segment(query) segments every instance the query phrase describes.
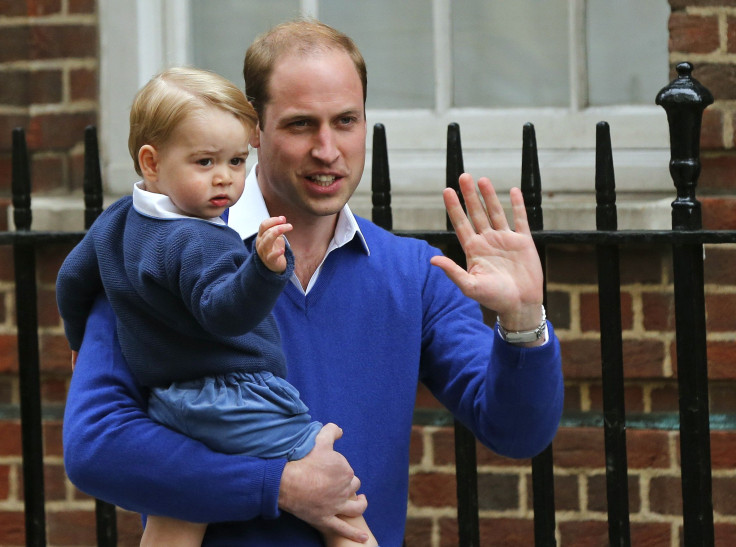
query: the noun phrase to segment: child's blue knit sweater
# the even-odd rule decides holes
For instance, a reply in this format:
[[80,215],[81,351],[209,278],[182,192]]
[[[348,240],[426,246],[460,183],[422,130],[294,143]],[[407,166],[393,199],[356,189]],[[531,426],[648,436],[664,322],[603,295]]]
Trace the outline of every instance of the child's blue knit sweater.
[[118,318],[118,333],[126,360],[138,382],[147,387],[168,385],[175,381],[183,381],[236,371],[247,372],[265,371],[284,378],[286,366],[278,330],[271,310],[293,270],[293,255],[287,250],[288,267],[282,275],[271,272],[260,260],[257,254],[249,252],[236,232],[227,226],[191,218],[164,219],[145,216],[132,208],[132,197],[125,197],[110,206],[96,221],[80,243],[67,257],[57,277],[57,300],[71,347],[76,351],[81,346],[87,318],[96,296],[104,290]]
[[[441,270],[430,265],[429,258],[438,252],[422,241],[397,237],[359,218],[370,253],[357,238],[328,255],[316,284],[306,296],[289,282],[274,308],[289,365],[287,380],[298,389],[314,420],[337,423],[345,432],[334,448],[345,455],[361,481],[369,503],[365,518],[382,547],[398,547],[402,545],[409,492],[409,446],[417,385],[420,381],[488,446],[499,453],[513,457],[530,457],[544,449],[554,436],[562,409],[563,387],[558,339],[551,328],[547,345],[526,349],[506,344],[494,330],[483,324],[479,306],[460,292]],[[114,318],[103,300],[94,309],[70,389],[64,424],[65,461],[71,481],[86,492],[138,512],[166,514],[188,520],[210,523],[204,545],[319,546],[320,535],[292,516],[278,512],[278,489],[285,460],[266,460],[213,453],[200,444],[148,421],[145,411],[146,393],[129,375],[111,334]],[[83,394],[96,393],[95,405],[85,404]],[[119,470],[112,478],[105,471],[113,466]]]

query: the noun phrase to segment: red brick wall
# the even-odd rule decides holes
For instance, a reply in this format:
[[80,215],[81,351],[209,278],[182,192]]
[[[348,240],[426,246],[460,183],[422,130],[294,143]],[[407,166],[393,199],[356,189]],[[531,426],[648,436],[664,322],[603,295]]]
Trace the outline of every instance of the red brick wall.
[[[82,128],[97,119],[97,30],[94,0],[0,0],[0,205],[7,204],[10,194],[10,130],[19,124],[27,129],[31,154],[34,191],[69,190],[81,186]],[[687,59],[695,65],[694,75],[714,93],[717,102],[705,112],[702,141],[702,173],[698,188],[706,227],[736,229],[734,174],[736,67],[736,0],[671,0],[670,38],[671,64]],[[622,252],[622,301],[627,413],[677,412],[676,364],[674,342],[671,256],[666,250],[645,246]],[[549,312],[561,340],[566,381],[566,411],[601,411],[599,325],[594,254],[589,248],[557,248],[549,249]],[[595,546],[607,544],[603,430],[592,427],[563,427],[554,442],[556,515],[559,545]],[[682,539],[677,431],[629,428],[627,435],[632,539],[635,545],[679,545]],[[410,546],[455,546],[456,542],[453,434],[450,428],[416,425],[413,434],[407,539]],[[711,411],[720,414],[736,414],[736,307],[736,252],[730,247],[709,246],[706,253],[707,313]],[[531,474],[529,461],[510,461],[478,448],[482,545],[533,545]],[[94,502],[70,485],[63,472],[60,419],[48,419],[44,426],[48,545],[94,545]],[[44,408],[58,412],[64,400],[69,378],[69,355],[56,312],[53,291],[55,274],[67,248],[39,250],[39,314]],[[0,545],[24,545],[23,498],[19,420],[3,418],[0,422]],[[717,545],[736,545],[736,431],[718,430],[712,432],[713,486]],[[0,246],[0,409],[16,407],[19,401],[11,249]],[[140,526],[137,516],[120,511],[119,520],[120,545],[137,545]],[[439,410],[432,398],[420,389],[418,407]],[[0,207],[0,231],[5,227],[5,206]]]

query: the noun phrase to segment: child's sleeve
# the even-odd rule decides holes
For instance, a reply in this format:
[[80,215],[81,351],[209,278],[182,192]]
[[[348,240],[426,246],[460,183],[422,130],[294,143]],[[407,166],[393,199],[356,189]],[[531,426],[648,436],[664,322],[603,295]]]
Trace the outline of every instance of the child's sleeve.
[[124,360],[117,340],[114,314],[102,295],[94,304],[68,394],[63,427],[64,461],[69,478],[80,490],[121,507],[144,514],[158,514],[195,522],[245,521],[255,517],[274,518],[278,516],[278,492],[285,459],[266,460],[214,452],[201,443],[154,422],[146,415],[148,393],[136,384]]
[[57,304],[64,326],[66,335],[72,350],[78,351],[82,343],[86,321],[96,297],[103,289],[102,282],[96,257],[92,234],[88,233],[76,247],[67,256],[61,267],[56,280],[56,292]]

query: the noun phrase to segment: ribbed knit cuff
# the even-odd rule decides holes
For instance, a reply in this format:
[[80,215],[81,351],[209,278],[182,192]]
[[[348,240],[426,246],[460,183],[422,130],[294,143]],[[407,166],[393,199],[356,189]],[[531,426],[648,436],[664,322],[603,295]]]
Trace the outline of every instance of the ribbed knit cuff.
[[266,460],[264,475],[262,503],[262,509],[261,513],[264,519],[274,519],[280,517],[280,511],[278,505],[279,497],[280,483],[284,468],[287,462],[286,459],[275,458]]

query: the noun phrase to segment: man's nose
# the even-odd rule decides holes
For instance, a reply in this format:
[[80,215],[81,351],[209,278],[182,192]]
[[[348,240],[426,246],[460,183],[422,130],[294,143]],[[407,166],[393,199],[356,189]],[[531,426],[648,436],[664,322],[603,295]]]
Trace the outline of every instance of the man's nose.
[[326,164],[332,164],[339,158],[339,151],[336,140],[336,137],[331,127],[322,127],[315,135],[315,141],[312,150],[312,156]]

